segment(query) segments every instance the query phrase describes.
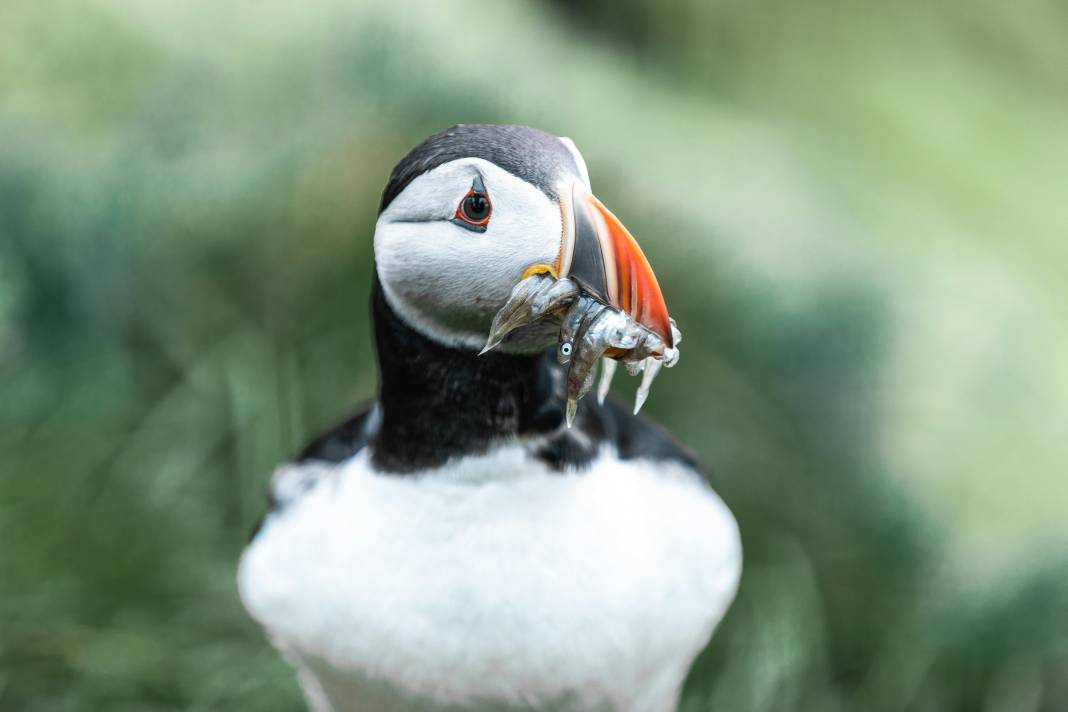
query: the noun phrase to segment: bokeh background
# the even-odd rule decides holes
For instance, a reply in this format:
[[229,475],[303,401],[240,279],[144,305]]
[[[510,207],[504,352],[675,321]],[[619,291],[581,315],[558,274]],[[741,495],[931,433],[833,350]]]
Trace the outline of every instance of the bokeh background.
[[[687,339],[681,366],[661,376],[646,409],[702,454],[742,527],[747,565],[738,602],[687,683],[684,711],[1068,710],[1068,6],[1056,0],[848,3],[837,0],[496,2],[209,2],[4,0],[0,11],[0,710],[296,710],[302,703],[293,675],[241,610],[233,583],[237,558],[263,506],[271,468],[376,391],[367,309],[377,199],[394,162],[424,136],[458,122],[521,122],[574,138],[587,158],[595,189],[641,240]],[[628,399],[637,383],[620,376],[615,388]]]

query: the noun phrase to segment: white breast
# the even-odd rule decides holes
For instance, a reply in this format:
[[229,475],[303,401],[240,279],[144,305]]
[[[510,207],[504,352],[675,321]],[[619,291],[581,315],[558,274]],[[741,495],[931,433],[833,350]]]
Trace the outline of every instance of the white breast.
[[421,477],[380,475],[372,471],[366,450],[344,464],[284,468],[281,480],[318,475],[314,487],[269,519],[242,559],[238,585],[246,607],[297,667],[313,708],[329,710],[455,707],[653,710],[672,709],[685,674],[733,599],[742,566],[737,525],[721,500],[690,471],[674,463],[621,462],[606,452],[589,470],[573,475],[551,472],[516,444],[489,456],[471,457]]

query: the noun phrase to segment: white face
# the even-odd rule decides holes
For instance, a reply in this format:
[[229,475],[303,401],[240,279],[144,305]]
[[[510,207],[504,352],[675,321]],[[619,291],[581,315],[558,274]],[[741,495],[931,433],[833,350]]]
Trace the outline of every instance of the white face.
[[[494,314],[506,302],[514,286],[531,265],[555,263],[561,248],[563,225],[561,207],[538,188],[483,159],[467,158],[446,163],[414,179],[378,217],[374,242],[377,272],[390,307],[409,325],[440,343],[478,349],[484,344]],[[479,179],[492,206],[484,232],[479,232],[454,221],[458,208]]]

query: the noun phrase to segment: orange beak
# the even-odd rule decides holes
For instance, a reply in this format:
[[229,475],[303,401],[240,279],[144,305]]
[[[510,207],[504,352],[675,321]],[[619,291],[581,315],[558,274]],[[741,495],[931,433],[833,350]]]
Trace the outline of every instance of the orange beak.
[[675,346],[665,301],[653,271],[635,239],[612,212],[580,183],[574,183],[570,206],[564,206],[564,234],[562,248],[555,268],[560,278],[569,277],[595,298],[624,312],[637,322],[659,335],[668,347]]

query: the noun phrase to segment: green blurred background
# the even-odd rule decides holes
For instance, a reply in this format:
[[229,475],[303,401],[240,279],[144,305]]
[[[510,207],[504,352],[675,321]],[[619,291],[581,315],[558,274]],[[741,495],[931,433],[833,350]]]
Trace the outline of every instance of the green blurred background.
[[[497,2],[210,2],[5,0],[0,6],[0,699],[0,710],[296,710],[302,704],[294,677],[239,607],[233,573],[274,465],[375,392],[367,310],[377,199],[394,162],[424,136],[458,122],[520,122],[572,137],[584,152],[596,190],[641,240],[686,337],[682,363],[659,379],[646,410],[701,452],[742,527],[747,565],[738,601],[686,685],[685,711],[1066,710],[1068,701],[1068,6],[1055,0],[850,3],[838,0]],[[628,399],[637,383],[621,376],[615,387]]]

